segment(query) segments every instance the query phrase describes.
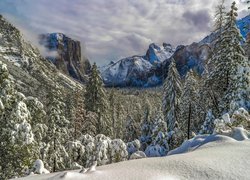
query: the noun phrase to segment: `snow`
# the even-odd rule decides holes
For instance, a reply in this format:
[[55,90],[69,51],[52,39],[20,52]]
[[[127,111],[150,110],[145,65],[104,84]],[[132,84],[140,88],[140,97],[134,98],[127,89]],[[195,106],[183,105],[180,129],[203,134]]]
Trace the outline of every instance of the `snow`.
[[142,151],[137,151],[135,152],[131,155],[129,159],[131,160],[138,159],[146,158],[147,157],[145,153]]
[[248,132],[242,128],[235,128],[230,136],[218,135],[199,135],[182,144],[182,146],[172,151],[170,151],[168,156],[159,158],[147,158],[136,160],[122,162],[104,166],[100,166],[91,172],[81,173],[79,171],[60,172],[36,176],[33,175],[22,179],[25,180],[32,180],[30,179],[43,180],[47,179],[56,180],[62,179],[73,180],[85,179],[92,180],[98,179],[107,180],[111,179],[115,180],[130,179],[147,179],[151,180],[172,179],[192,179],[196,180],[204,179],[202,180],[211,179],[249,179],[250,175],[250,158],[249,154],[250,150],[249,132]]
[[50,173],[45,167],[44,169],[44,164],[42,160],[38,159],[34,162],[34,164],[33,169],[34,167],[34,173],[41,174],[46,174]]

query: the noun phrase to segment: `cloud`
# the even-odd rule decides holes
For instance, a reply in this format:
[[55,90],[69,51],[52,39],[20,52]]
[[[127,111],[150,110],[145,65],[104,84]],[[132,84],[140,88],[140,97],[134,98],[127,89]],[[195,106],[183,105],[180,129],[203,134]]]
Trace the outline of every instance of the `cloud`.
[[204,9],[205,10],[200,10],[196,12],[191,11],[187,11],[183,13],[182,17],[192,24],[200,30],[204,30],[202,31],[209,29],[209,23],[211,22],[211,18],[209,14],[208,10]]
[[[150,43],[154,42],[161,45],[164,42],[170,43],[174,45],[187,44],[200,40],[211,31],[212,20],[214,8],[218,0],[129,0],[41,0],[37,1],[31,0],[0,0],[0,13],[6,16],[14,24],[21,29],[27,38],[38,46],[36,36],[41,33],[56,32],[62,32],[74,39],[81,41],[84,50],[91,61],[100,64],[105,64],[112,60],[117,60],[122,57],[145,53]],[[241,2],[240,9],[246,9]]]

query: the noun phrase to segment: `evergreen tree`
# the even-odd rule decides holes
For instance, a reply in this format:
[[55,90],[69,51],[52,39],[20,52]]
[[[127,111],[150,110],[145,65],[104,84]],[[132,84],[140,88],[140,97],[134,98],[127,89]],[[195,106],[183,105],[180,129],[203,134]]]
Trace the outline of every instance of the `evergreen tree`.
[[153,121],[154,121],[152,133],[152,143],[146,148],[145,153],[148,157],[155,157],[164,156],[168,153],[169,149],[168,140],[169,142],[169,136],[167,130],[167,125],[162,116],[161,113],[158,113],[154,119]]
[[147,146],[151,144],[152,140],[152,134],[153,122],[151,116],[151,106],[149,102],[147,100],[146,103],[144,112],[144,116],[143,120],[141,124],[141,135],[140,139],[141,145],[143,152],[147,147]]
[[138,138],[139,136],[139,128],[137,122],[135,122],[135,121],[132,117],[128,115],[126,121],[125,133],[125,137],[124,138],[126,142],[129,142],[134,140]]
[[189,139],[191,137],[191,133],[194,132],[198,133],[197,132],[199,131],[198,127],[199,127],[200,118],[198,112],[199,109],[198,104],[198,85],[196,80],[192,71],[189,71],[186,77],[182,95],[181,97],[180,110],[180,115],[179,122],[180,128],[185,135],[185,138]]
[[29,111],[24,101],[25,101],[26,97],[22,94],[16,91],[14,87],[14,83],[9,77],[9,73],[6,65],[0,61],[0,141],[1,139],[0,148],[0,179],[8,179],[13,177],[22,175],[22,171],[25,167],[29,167],[35,157],[34,154],[36,153],[34,143],[34,135],[30,124],[31,120],[31,116]]
[[116,111],[115,96],[115,92],[113,88],[112,88],[111,92],[109,96],[110,112],[112,124],[112,137],[116,137],[116,125],[117,127],[116,122]]
[[[81,98],[82,92],[82,90],[78,88],[76,88],[75,92],[75,96],[73,97],[75,106],[73,112],[74,110],[73,115],[74,113],[71,123],[73,126],[73,140],[75,141],[81,137],[83,129],[85,119],[86,115],[86,112],[84,108],[84,101],[82,96]],[[91,129],[91,126],[87,127]]]
[[173,58],[172,61],[169,67],[168,74],[167,78],[165,79],[163,93],[163,113],[165,117],[168,126],[168,130],[170,131],[174,130],[174,128],[177,122],[178,122],[177,115],[179,111],[179,101],[182,91],[181,85],[180,76],[176,68],[176,66]]
[[219,113],[219,103],[221,96],[221,95],[225,90],[225,82],[221,84],[215,82],[220,81],[225,81],[225,77],[226,75],[223,71],[225,67],[224,68],[221,64],[224,54],[222,54],[223,48],[224,48],[222,42],[222,34],[225,29],[226,17],[225,5],[224,4],[225,0],[221,0],[219,5],[216,6],[215,19],[214,30],[213,32],[217,34],[215,41],[214,39],[214,44],[212,52],[212,55],[208,62],[208,77],[206,77],[203,90],[203,94],[205,95],[204,99],[204,104],[206,104],[210,107],[211,106],[216,115],[217,114]]
[[240,106],[246,107],[249,106],[247,102],[249,102],[247,88],[249,85],[249,64],[244,56],[245,53],[240,44],[242,38],[240,35],[235,23],[236,23],[237,9],[234,2],[231,7],[231,11],[227,14],[226,18],[226,22],[222,31],[221,36],[217,41],[215,46],[216,50],[212,58],[215,68],[210,74],[206,82],[206,87],[210,90],[208,94],[210,98],[213,103],[212,109],[215,116],[219,115],[226,111],[230,110],[230,106],[234,109]]
[[212,134],[214,130],[214,122],[215,118],[212,113],[212,110],[209,110],[206,115],[205,121],[204,122],[201,128],[200,133],[201,134]]
[[89,111],[93,112],[97,114],[97,122],[95,125],[97,133],[98,134],[103,134],[110,135],[111,131],[110,130],[111,125],[110,120],[110,118],[108,114],[108,105],[107,100],[106,93],[103,87],[103,83],[101,77],[97,68],[96,64],[94,63],[92,67],[88,82],[87,83],[86,88],[85,99],[84,103],[85,103],[86,110]]
[[224,48],[225,57],[224,58],[225,63],[220,63],[227,66],[225,71],[227,75],[226,80],[226,87],[222,101],[220,103],[221,112],[226,112],[229,110],[232,112],[236,110],[241,107],[246,108],[244,109],[250,110],[250,92],[249,88],[250,84],[250,64],[245,56],[245,52],[241,46],[242,37],[236,25],[237,10],[236,3],[233,1],[230,12],[228,13],[226,25],[225,26],[225,30],[222,35],[223,35],[222,43]]
[[65,107],[65,104],[61,101],[62,95],[62,94],[60,90],[56,85],[55,89],[53,89],[49,95],[49,99],[50,99],[48,106],[49,111],[48,114],[48,142],[47,144],[48,148],[47,157],[46,161],[53,172],[64,169],[67,167],[68,157],[69,159],[68,154],[65,149],[65,146],[69,139],[69,135],[68,128],[69,122],[65,117],[63,111]]

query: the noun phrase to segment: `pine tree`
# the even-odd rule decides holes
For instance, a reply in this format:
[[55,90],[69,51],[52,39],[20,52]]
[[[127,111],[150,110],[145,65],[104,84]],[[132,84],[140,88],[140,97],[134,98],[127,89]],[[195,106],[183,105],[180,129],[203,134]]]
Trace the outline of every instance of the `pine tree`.
[[215,61],[217,59],[218,53],[221,49],[220,50],[221,37],[222,39],[221,35],[224,28],[226,19],[226,15],[225,0],[220,0],[220,3],[216,6],[214,22],[214,28],[212,33],[214,33],[216,38],[215,39],[213,42],[212,51],[212,57],[208,60],[207,67],[208,72],[211,72],[215,67],[216,66]]
[[104,134],[108,135],[111,133],[110,128],[111,127],[110,118],[108,114],[108,105],[107,100],[106,93],[103,87],[103,83],[96,65],[95,62],[92,67],[88,82],[87,83],[86,88],[85,99],[84,103],[85,103],[86,110],[89,111],[96,113],[98,117],[97,118],[97,122],[95,125],[96,128],[97,134]]
[[30,123],[34,134],[34,138],[38,151],[39,159],[45,160],[44,159],[44,147],[46,147],[46,143],[45,143],[47,135],[48,128],[46,124],[46,113],[44,109],[44,105],[36,98],[32,97],[27,97],[24,102],[25,102],[29,111],[31,116],[31,120]]
[[152,132],[153,124],[151,116],[151,106],[147,99],[146,102],[144,113],[144,117],[143,120],[141,124],[141,135],[140,139],[141,145],[143,152],[147,147],[147,146],[151,144],[152,140]]
[[46,161],[53,172],[64,169],[67,167],[68,158],[68,154],[65,149],[65,146],[69,139],[69,135],[68,128],[69,122],[65,117],[63,111],[65,107],[65,104],[61,101],[62,95],[62,94],[60,90],[57,85],[54,90],[53,89],[49,95],[49,99],[48,110],[49,108],[48,117],[48,140],[47,147],[48,145],[47,159]]
[[112,137],[116,137],[116,132],[115,130],[117,125],[116,124],[116,111],[115,96],[115,92],[113,87],[109,96],[110,112],[112,124]]
[[14,82],[9,78],[9,73],[6,65],[0,61],[0,137],[1,141],[0,146],[0,179],[8,179],[13,177],[22,175],[22,171],[26,167],[30,166],[36,153],[34,143],[34,135],[30,124],[31,120],[31,116],[29,111],[24,101],[25,101],[26,97],[22,94],[16,91],[14,86]]
[[132,141],[136,139],[138,139],[139,135],[139,128],[137,123],[132,117],[128,115],[126,121],[125,133],[125,137],[124,138],[126,142],[128,142]]
[[227,14],[226,18],[226,22],[222,31],[221,36],[217,41],[215,46],[216,50],[212,58],[215,68],[210,74],[206,82],[206,86],[209,90],[209,97],[213,103],[212,109],[213,113],[216,117],[225,112],[230,110],[230,106],[234,106],[233,110],[238,107],[241,106],[245,107],[250,105],[246,103],[249,102],[248,97],[246,90],[249,85],[249,76],[248,78],[249,65],[244,56],[245,53],[240,44],[242,38],[240,35],[235,23],[236,23],[237,9],[234,2],[231,7],[231,11]]
[[200,121],[200,118],[198,112],[199,109],[198,104],[198,85],[193,73],[191,69],[187,74],[183,90],[181,98],[180,109],[180,115],[179,122],[180,128],[184,133],[186,138],[188,139],[191,137],[191,133],[193,132],[197,133],[199,129],[198,129]]
[[[222,53],[224,49],[222,42],[222,34],[224,30],[225,32],[226,15],[225,6],[224,4],[225,0],[221,0],[219,5],[217,5],[215,15],[215,19],[214,30],[213,32],[217,34],[215,41],[214,39],[214,44],[211,58],[209,59],[207,67],[208,67],[208,77],[206,77],[203,90],[204,91],[203,93],[205,96],[203,100],[205,100],[204,104],[208,104],[209,108],[213,106],[213,113],[214,111],[216,115],[217,114],[219,113],[219,102],[221,97],[221,93],[223,93],[225,89],[226,84],[225,81],[224,83],[226,74],[224,70],[225,67],[221,65],[221,60],[224,58]],[[222,84],[216,83],[218,81],[224,82]]]
[[158,113],[154,119],[153,122],[154,122],[152,130],[152,143],[146,148],[145,153],[148,157],[154,157],[165,156],[169,150],[169,144],[168,146],[169,137],[167,129],[167,125],[162,116],[161,113]]
[[207,112],[205,120],[201,128],[200,133],[201,134],[212,134],[214,130],[214,122],[215,118],[212,113],[212,110],[211,109]]
[[[72,122],[73,128],[73,140],[76,140],[80,138],[82,134],[85,119],[86,115],[86,112],[84,108],[84,100],[82,96],[81,98],[82,92],[82,90],[78,88],[75,90],[74,103],[75,105],[73,118],[71,124]],[[91,128],[91,126],[87,127],[90,128]]]
[[163,113],[165,117],[168,126],[168,130],[170,131],[174,130],[174,128],[177,122],[178,122],[177,115],[179,111],[179,101],[182,91],[181,85],[180,76],[176,68],[176,66],[173,58],[172,61],[169,67],[168,74],[167,78],[165,79],[163,93]]
[[250,92],[249,88],[250,84],[250,64],[245,56],[245,52],[241,46],[242,37],[236,25],[237,10],[236,3],[233,1],[230,12],[228,14],[227,18],[227,22],[225,26],[225,30],[222,35],[223,35],[222,42],[224,46],[225,52],[226,53],[224,59],[225,63],[221,63],[227,66],[226,73],[227,74],[226,81],[226,89],[222,100],[220,103],[221,112],[226,112],[229,110],[232,112],[242,107],[250,111]]

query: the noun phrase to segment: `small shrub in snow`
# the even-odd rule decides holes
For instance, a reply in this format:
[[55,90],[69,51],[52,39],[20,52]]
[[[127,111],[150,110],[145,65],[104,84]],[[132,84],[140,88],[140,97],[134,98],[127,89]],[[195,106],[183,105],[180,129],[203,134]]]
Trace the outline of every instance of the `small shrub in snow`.
[[240,109],[234,112],[231,118],[228,113],[227,113],[223,115],[221,119],[216,119],[214,122],[215,126],[214,131],[215,134],[222,134],[229,133],[236,127],[241,127],[250,128],[250,116],[248,112],[245,109],[241,108]]
[[106,135],[100,134],[96,136],[95,139],[94,144],[95,142],[95,161],[97,161],[98,165],[102,165],[106,164],[110,161],[109,158],[109,148],[111,140],[110,138],[105,136]]
[[212,115],[212,110],[209,110],[206,115],[206,118],[201,128],[200,133],[201,134],[212,134],[213,132],[214,126],[214,122],[215,118],[213,114]]
[[127,150],[129,155],[133,154],[134,152],[139,151],[139,150],[141,146],[140,141],[137,139],[131,142],[128,142],[127,145]]
[[85,147],[82,145],[80,141],[71,141],[67,143],[66,150],[68,152],[70,160],[69,165],[71,170],[72,169],[76,169],[77,166],[78,168],[78,163],[81,163],[81,161],[85,151]]
[[155,145],[151,145],[146,148],[145,153],[147,157],[159,157],[164,156],[168,153],[167,149],[157,144]]
[[120,139],[115,139],[113,140],[112,140],[110,145],[111,153],[111,161],[112,163],[117,162],[123,161],[127,160],[128,155],[127,148],[126,144]]

